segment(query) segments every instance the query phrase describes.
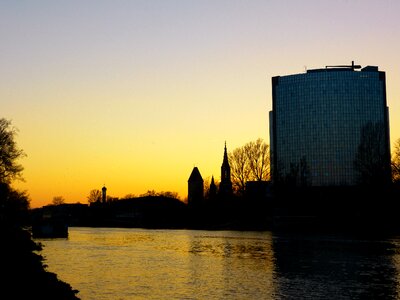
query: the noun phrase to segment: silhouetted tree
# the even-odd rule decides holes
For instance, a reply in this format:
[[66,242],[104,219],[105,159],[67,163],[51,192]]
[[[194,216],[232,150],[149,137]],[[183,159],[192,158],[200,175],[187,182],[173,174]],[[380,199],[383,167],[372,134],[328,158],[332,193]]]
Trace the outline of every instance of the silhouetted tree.
[[140,197],[156,196],[159,194],[154,190],[149,190],[145,193],[140,195]]
[[249,161],[249,166],[251,175],[251,179],[257,181],[265,181],[270,179],[270,168],[269,149],[269,145],[264,142],[260,137],[257,141],[247,143],[244,147],[245,147],[245,151]]
[[279,187],[285,184],[285,168],[282,162],[278,160],[277,164],[272,171],[273,172],[272,174],[273,178],[272,179],[274,186]]
[[229,153],[229,161],[231,169],[232,182],[235,192],[242,194],[244,193],[245,187],[247,181],[266,181],[270,179],[270,170],[269,145],[260,138],[255,141],[250,142],[241,147],[235,149]]
[[311,172],[305,156],[303,156],[300,161],[300,185],[304,187],[305,186],[309,186],[311,183]]
[[302,156],[298,164],[293,162],[289,164],[289,171],[282,177],[280,177],[280,184],[283,184],[284,187],[305,187],[310,185],[311,183],[311,172],[305,156]]
[[102,193],[101,191],[97,189],[92,189],[94,190],[91,190],[87,198],[87,199],[89,203],[93,203],[100,202],[102,198]]
[[382,123],[373,123],[371,122],[362,127],[359,146],[354,163],[354,167],[358,174],[358,180],[359,184],[371,186],[380,186],[386,184],[390,179],[390,161],[388,161],[388,150],[386,147],[386,135],[385,128]]
[[10,183],[14,179],[22,179],[22,173],[23,169],[22,165],[18,164],[17,160],[25,155],[23,151],[18,148],[15,141],[15,137],[17,133],[17,129],[11,125],[11,121],[1,118],[0,121],[0,182],[6,183]]
[[55,196],[54,198],[53,196],[52,204],[55,205],[60,205],[65,203],[65,199],[61,196]]
[[175,199],[179,199],[179,194],[177,192],[167,191],[163,191],[157,194],[160,196],[164,196],[163,197]]
[[133,194],[130,193],[126,195],[121,199],[132,199],[137,197],[135,196],[137,195]]
[[159,196],[168,198],[179,199],[179,195],[177,192],[167,191],[156,192],[155,190],[149,190],[145,193],[140,195],[140,197],[152,197]]
[[21,224],[27,221],[28,213],[30,202],[27,192],[23,191],[23,192],[15,190],[8,184],[4,183],[0,183],[0,221],[2,217],[7,219],[7,222],[12,222],[17,224]]
[[119,197],[115,197],[110,195],[107,195],[106,198],[106,202],[109,203],[119,200]]
[[11,125],[11,121],[1,118],[0,119],[0,218],[7,218],[8,221],[20,223],[22,216],[25,216],[29,208],[29,198],[26,192],[21,192],[14,189],[11,186],[12,181],[16,179],[23,180],[22,175],[23,167],[16,161],[25,155],[23,151],[18,148],[15,139],[17,133],[17,129]]
[[289,170],[285,177],[285,185],[290,186],[292,187],[297,186],[298,182],[299,174],[299,164],[295,163],[290,163]]
[[394,146],[394,152],[392,156],[391,164],[392,170],[392,181],[396,183],[400,183],[400,139],[397,139]]
[[245,147],[238,147],[228,154],[231,170],[231,179],[233,187],[236,193],[240,195],[244,194],[246,182],[250,179],[250,174],[251,174],[248,155],[246,155],[246,151]]

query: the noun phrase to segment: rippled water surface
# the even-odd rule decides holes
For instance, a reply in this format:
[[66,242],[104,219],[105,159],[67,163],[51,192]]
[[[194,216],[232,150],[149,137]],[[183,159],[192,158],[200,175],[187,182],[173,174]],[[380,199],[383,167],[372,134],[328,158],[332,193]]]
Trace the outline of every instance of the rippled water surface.
[[78,289],[81,300],[124,299],[398,299],[400,271],[400,238],[372,239],[314,235],[275,234],[266,232],[125,229],[117,228],[73,228],[69,229],[69,239],[38,240],[45,246],[42,252],[49,270],[58,274],[59,278],[71,284],[73,288]]

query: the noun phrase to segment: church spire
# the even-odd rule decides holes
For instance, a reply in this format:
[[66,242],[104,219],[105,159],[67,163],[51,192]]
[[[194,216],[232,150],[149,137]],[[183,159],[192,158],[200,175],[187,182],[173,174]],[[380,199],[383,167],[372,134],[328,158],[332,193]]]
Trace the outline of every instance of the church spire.
[[232,185],[230,172],[230,168],[227,151],[226,142],[225,140],[224,154],[223,161],[221,168],[221,177],[220,188],[219,190],[220,194],[228,195],[232,194]]
[[217,187],[214,180],[214,176],[212,176],[210,185],[209,190],[209,196],[208,194],[209,199],[213,200],[216,197],[217,193]]
[[224,154],[223,161],[223,165],[225,165],[229,167],[230,169],[228,158],[227,151],[226,142],[225,140]]

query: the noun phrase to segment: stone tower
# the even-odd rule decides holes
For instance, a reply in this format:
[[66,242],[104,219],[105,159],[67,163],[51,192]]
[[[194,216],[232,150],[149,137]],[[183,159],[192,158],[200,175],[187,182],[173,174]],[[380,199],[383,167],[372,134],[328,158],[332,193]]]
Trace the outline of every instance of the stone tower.
[[188,180],[188,205],[198,205],[198,204],[203,202],[204,196],[204,182],[202,177],[197,167],[194,167],[192,172]]
[[106,203],[106,194],[107,188],[104,186],[103,185],[102,192],[102,203]]

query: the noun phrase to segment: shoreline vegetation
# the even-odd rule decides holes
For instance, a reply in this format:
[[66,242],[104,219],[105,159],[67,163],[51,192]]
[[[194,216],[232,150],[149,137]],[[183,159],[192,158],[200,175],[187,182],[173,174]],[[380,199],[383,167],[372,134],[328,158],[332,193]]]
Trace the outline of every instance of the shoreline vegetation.
[[19,159],[25,156],[24,152],[18,148],[15,139],[18,130],[12,126],[11,121],[0,117],[0,238],[2,242],[0,249],[0,255],[1,293],[11,299],[18,299],[71,300],[80,299],[75,295],[79,292],[73,289],[69,284],[58,279],[56,274],[47,271],[44,262],[44,258],[39,254],[42,246],[34,241],[30,232],[24,228],[30,226],[30,202],[29,197],[26,192],[22,192],[12,188],[12,182],[18,179],[22,179],[23,166],[18,163]]
[[46,270],[47,267],[44,262],[44,258],[39,254],[42,247],[40,243],[36,242],[31,238],[31,234],[28,230],[14,224],[8,224],[3,221],[1,223],[0,236],[4,246],[0,247],[2,280],[2,294],[14,299],[73,300],[79,300],[78,291],[73,289],[69,284],[59,279],[56,274]]

